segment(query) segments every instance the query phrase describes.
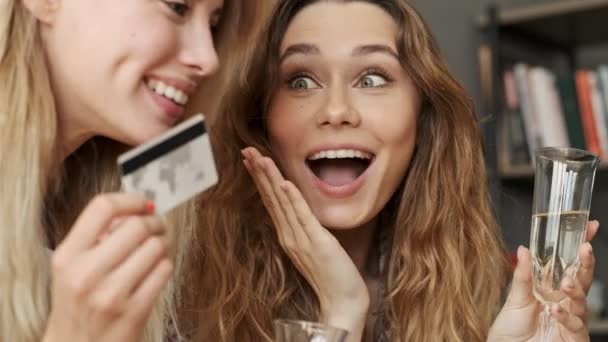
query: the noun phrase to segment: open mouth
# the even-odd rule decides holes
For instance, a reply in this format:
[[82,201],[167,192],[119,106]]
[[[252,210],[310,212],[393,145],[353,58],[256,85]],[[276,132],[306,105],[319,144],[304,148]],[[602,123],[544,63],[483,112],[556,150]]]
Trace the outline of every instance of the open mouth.
[[315,153],[307,158],[306,163],[316,177],[324,183],[334,187],[340,187],[348,185],[354,182],[365,173],[372,163],[375,157],[373,154],[360,150],[344,149],[338,150],[328,150]]

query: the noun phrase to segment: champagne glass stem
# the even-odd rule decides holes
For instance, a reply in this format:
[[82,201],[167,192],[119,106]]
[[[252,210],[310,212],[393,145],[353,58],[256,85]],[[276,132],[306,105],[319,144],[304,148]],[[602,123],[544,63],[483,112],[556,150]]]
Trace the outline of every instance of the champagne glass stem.
[[553,324],[553,320],[551,314],[551,305],[547,304],[544,307],[543,313],[541,314],[540,325],[540,342],[550,342],[552,333]]

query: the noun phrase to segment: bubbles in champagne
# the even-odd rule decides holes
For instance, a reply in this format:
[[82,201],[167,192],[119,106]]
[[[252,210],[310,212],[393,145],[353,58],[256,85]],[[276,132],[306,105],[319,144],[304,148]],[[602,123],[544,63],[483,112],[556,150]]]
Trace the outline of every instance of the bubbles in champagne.
[[569,211],[558,213],[546,213],[533,215],[532,222],[531,251],[533,264],[534,288],[534,293],[537,299],[544,303],[556,303],[567,297],[560,290],[561,282],[565,276],[574,277],[578,266],[578,251],[583,241],[588,215],[588,211]]

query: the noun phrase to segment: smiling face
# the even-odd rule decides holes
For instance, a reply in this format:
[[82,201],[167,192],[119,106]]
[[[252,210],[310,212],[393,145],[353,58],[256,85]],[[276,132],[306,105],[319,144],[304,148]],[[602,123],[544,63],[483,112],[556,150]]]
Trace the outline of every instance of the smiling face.
[[416,122],[420,104],[420,96],[411,79],[401,66],[396,47],[397,27],[392,17],[380,7],[366,2],[318,2],[304,8],[292,20],[283,38],[280,49],[279,83],[272,94],[268,112],[268,129],[272,149],[285,176],[296,184],[321,223],[328,228],[339,229],[356,228],[374,219],[386,204],[405,176],[413,153],[416,139]]
[[184,114],[184,107],[201,78],[213,73],[218,68],[218,59],[213,44],[211,29],[218,20],[223,0],[166,1],[162,0],[57,0],[57,8],[51,21],[42,27],[42,35],[48,59],[53,89],[59,113],[64,121],[70,121],[70,126],[92,135],[104,135],[128,144],[139,144],[161,133],[176,123]]

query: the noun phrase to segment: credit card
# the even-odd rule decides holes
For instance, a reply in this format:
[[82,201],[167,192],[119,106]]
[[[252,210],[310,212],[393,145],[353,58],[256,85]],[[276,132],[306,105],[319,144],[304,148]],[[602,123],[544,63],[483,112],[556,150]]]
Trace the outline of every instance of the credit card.
[[122,187],[125,192],[141,193],[149,199],[154,202],[157,214],[162,215],[216,184],[218,180],[217,170],[203,114],[198,114],[174,127],[162,135],[119,156],[118,162],[122,175]]

